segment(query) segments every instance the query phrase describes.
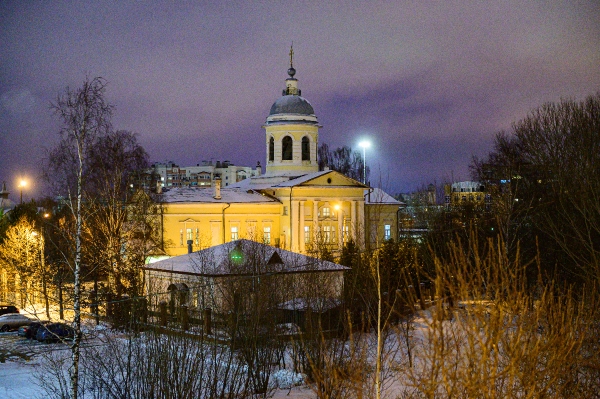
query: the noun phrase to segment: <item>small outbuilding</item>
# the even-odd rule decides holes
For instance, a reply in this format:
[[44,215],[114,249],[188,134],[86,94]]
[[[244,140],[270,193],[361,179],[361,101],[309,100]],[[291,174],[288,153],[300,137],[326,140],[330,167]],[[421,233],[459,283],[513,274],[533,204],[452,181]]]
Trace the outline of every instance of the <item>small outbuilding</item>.
[[167,302],[172,311],[182,306],[186,307],[191,317],[201,318],[202,312],[209,308],[216,317],[235,315],[245,317],[251,313],[261,312],[270,317],[280,317],[288,319],[284,314],[301,314],[306,312],[323,313],[341,305],[345,272],[350,268],[332,262],[278,248],[265,244],[243,239],[144,265],[146,288],[151,307],[157,310],[160,302]]

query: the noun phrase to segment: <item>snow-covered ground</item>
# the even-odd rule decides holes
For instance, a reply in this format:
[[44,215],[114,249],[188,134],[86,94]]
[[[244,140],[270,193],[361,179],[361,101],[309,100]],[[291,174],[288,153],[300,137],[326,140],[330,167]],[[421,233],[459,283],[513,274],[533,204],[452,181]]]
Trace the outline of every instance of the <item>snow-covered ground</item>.
[[[40,367],[40,361],[44,360],[39,358],[31,361],[26,361],[19,359],[9,360],[4,363],[0,363],[0,398],[6,399],[37,398],[44,398],[45,392],[36,383],[35,379],[36,369]],[[292,386],[291,389],[279,389],[275,391],[273,398],[289,398],[293,399],[308,398],[314,398],[315,396],[308,386],[293,386],[298,377],[297,374],[287,370],[282,370],[276,373],[275,377],[279,382],[280,386]]]

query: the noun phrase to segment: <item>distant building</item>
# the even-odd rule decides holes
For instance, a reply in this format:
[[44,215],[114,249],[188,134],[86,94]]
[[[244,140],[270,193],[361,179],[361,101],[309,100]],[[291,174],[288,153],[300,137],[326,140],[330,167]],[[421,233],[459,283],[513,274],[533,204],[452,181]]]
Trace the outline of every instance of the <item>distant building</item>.
[[470,181],[465,181],[461,182],[456,182],[445,186],[446,204],[447,206],[461,205],[469,203],[481,206],[487,202],[489,202],[489,196],[486,192],[486,188],[484,184],[480,182]]
[[[223,186],[225,187],[250,177],[261,175],[261,167],[259,162],[254,170],[251,167],[237,166],[227,160],[220,162],[205,161],[195,166],[188,166],[182,167],[172,162],[158,163],[154,163],[148,173],[149,176],[152,172],[157,176],[160,183],[163,188],[183,187],[211,187],[213,179],[220,178]],[[150,183],[147,188],[152,188]]]

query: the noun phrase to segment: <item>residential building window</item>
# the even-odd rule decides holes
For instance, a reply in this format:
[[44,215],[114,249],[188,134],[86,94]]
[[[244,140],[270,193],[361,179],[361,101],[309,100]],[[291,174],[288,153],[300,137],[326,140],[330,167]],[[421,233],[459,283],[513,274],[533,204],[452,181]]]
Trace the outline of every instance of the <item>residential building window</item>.
[[292,160],[293,158],[293,141],[291,137],[287,136],[283,138],[282,143],[282,160]]
[[304,229],[304,240],[306,244],[310,243],[311,239],[310,232],[310,226],[305,226]]
[[269,227],[264,227],[263,234],[263,242],[266,244],[270,244],[271,242],[271,228]]
[[272,136],[269,141],[269,161],[274,161],[274,139]]
[[331,216],[330,209],[329,207],[323,207],[322,210],[322,216],[325,217],[329,217]]
[[384,239],[386,240],[390,240],[391,238],[391,225],[387,224],[385,225],[384,226]]
[[308,137],[303,137],[302,140],[301,149],[302,147],[302,159],[303,161],[306,160],[310,161],[310,142]]
[[238,227],[236,226],[232,226],[231,229],[231,240],[233,241],[238,239]]

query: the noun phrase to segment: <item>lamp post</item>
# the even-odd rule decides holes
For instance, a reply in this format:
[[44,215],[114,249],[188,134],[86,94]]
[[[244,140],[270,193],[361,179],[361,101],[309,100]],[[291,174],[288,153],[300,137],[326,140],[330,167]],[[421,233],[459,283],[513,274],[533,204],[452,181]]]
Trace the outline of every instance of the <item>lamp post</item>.
[[371,144],[369,141],[361,141],[359,144],[359,146],[363,148],[363,184],[367,185],[366,184],[366,148],[369,148]]
[[23,188],[27,185],[27,181],[23,179],[21,179],[19,183],[20,193],[20,204],[24,203],[23,202]]

